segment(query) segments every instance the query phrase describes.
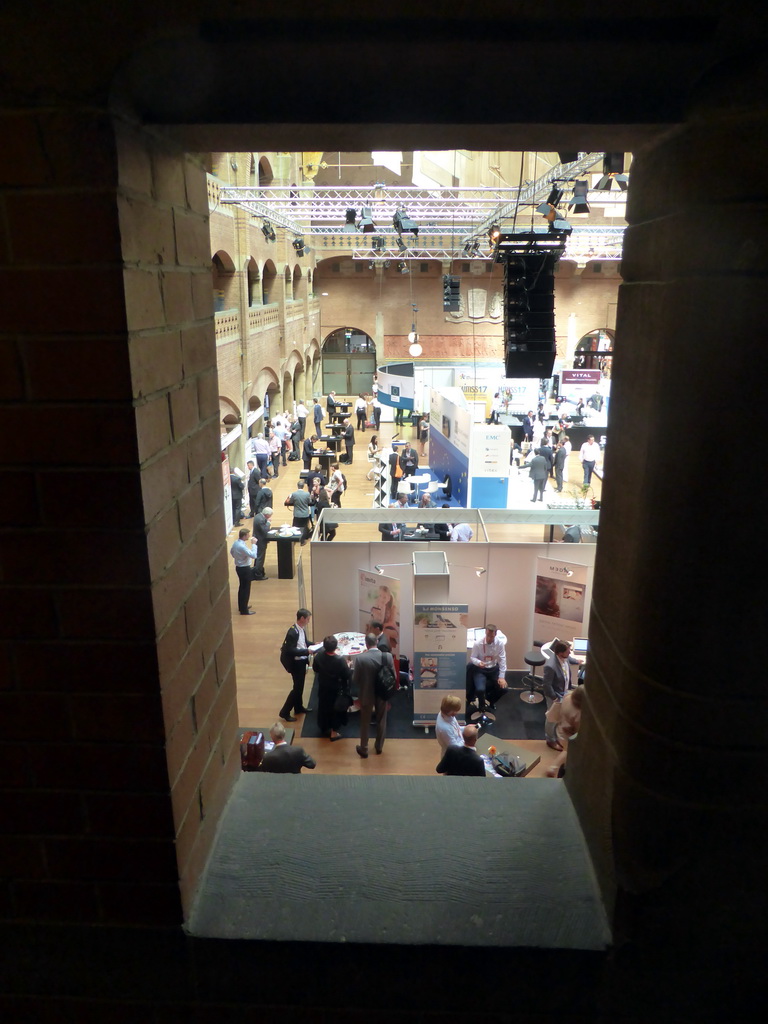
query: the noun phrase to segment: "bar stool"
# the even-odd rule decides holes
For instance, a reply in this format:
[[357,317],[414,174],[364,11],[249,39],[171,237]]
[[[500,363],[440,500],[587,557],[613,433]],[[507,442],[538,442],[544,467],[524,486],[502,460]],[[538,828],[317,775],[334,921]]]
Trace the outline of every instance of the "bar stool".
[[539,677],[536,674],[536,668],[544,665],[547,659],[539,650],[534,648],[527,653],[524,657],[525,663],[530,667],[532,671],[523,677],[523,682],[527,688],[520,693],[520,700],[527,704],[535,704],[540,703],[543,699],[543,694],[538,688]]

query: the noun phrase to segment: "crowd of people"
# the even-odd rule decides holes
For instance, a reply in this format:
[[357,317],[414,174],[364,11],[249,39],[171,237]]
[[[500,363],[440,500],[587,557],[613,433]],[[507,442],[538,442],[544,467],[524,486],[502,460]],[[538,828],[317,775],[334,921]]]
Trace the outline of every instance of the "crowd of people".
[[[354,656],[340,654],[337,636],[327,635],[321,643],[313,644],[307,635],[312,613],[306,608],[298,608],[295,621],[287,631],[280,650],[280,661],[292,681],[279,715],[284,722],[291,723],[314,709],[305,703],[304,695],[307,673],[311,660],[318,704],[317,723],[320,733],[332,742],[339,741],[353,711],[358,714],[359,740],[355,749],[361,760],[369,757],[371,727],[375,721],[374,753],[383,754],[390,700],[402,676],[381,621],[373,619],[366,625],[365,648]],[[480,729],[473,719],[495,704],[509,687],[506,681],[506,637],[490,622],[472,648],[467,666],[466,723],[462,728],[457,718],[463,703],[454,692],[444,695],[435,722],[435,736],[441,756],[435,772],[450,776],[485,776],[487,766],[475,749]],[[548,657],[543,679],[546,702],[545,734],[547,744],[558,753],[546,773],[552,777],[563,775],[568,742],[578,734],[584,693],[582,685],[572,686],[571,664],[583,665],[583,659],[573,657],[570,644],[556,640],[545,646]],[[265,759],[262,771],[299,772],[302,767],[315,768],[315,762],[298,746],[292,756],[282,751],[277,758]],[[284,726],[278,721],[271,732],[276,747],[284,742]]]

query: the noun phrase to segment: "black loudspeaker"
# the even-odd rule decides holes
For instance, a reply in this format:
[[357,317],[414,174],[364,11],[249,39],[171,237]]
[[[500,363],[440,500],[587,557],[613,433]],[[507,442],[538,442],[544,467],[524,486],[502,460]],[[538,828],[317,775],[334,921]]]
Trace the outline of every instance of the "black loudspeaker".
[[551,376],[556,354],[554,308],[554,271],[557,255],[547,252],[532,252],[510,256],[506,260],[504,270],[505,364],[507,377],[530,377],[545,378]]
[[554,347],[549,352],[545,352],[540,349],[536,350],[522,349],[508,352],[505,357],[505,377],[510,378],[547,378],[551,376],[556,354]]

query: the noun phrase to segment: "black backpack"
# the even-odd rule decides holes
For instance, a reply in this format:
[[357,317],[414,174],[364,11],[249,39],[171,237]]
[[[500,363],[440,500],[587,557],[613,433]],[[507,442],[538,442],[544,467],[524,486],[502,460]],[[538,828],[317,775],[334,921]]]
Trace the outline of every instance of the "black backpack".
[[377,669],[374,685],[374,691],[375,695],[379,700],[390,701],[397,689],[397,680],[393,670],[385,655],[382,651],[382,663]]

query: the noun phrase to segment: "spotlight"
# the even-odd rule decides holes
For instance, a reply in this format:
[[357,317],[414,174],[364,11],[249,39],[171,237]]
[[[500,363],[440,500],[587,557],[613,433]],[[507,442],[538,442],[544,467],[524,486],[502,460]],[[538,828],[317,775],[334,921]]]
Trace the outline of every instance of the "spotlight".
[[383,570],[382,566],[378,565],[373,566],[375,570],[379,575],[383,574]]
[[545,201],[544,201],[536,208],[536,212],[547,217],[551,209],[557,207],[563,196],[563,190],[558,188],[553,188]]
[[361,211],[361,218],[358,227],[359,230],[365,233],[371,233],[376,229],[371,214],[371,209],[363,207]]
[[[611,189],[613,179],[620,174],[625,178],[625,183],[622,190],[626,190],[626,177],[623,173],[624,161],[624,152],[612,152],[604,155],[602,176],[594,187],[597,191],[606,191]],[[622,188],[621,183],[618,187]]]
[[493,224],[489,231],[489,240],[491,245],[495,246],[498,242],[500,238],[501,234],[501,227],[497,224]]
[[368,262],[368,269],[371,270],[375,268],[375,261],[372,260]]
[[305,252],[305,246],[304,239],[300,237],[293,240],[292,245],[294,249],[299,257],[303,256]]
[[402,274],[406,274],[410,272],[406,263],[400,260],[397,265],[397,270]]
[[399,235],[409,232],[418,237],[419,229],[415,221],[409,218],[407,213],[404,209],[396,211],[393,217],[393,226]]
[[573,216],[587,216],[590,212],[590,208],[587,199],[589,184],[586,180],[576,180],[573,184],[573,196],[568,205]]
[[356,219],[357,214],[356,209],[350,208],[346,210],[345,219],[345,223],[342,230],[349,233],[353,233],[357,232]]
[[386,241],[384,237],[380,236],[374,236],[371,241],[373,251],[378,252],[382,251],[386,245]]
[[391,265],[391,261],[388,259],[383,262],[384,269],[389,269]]
[[572,233],[573,229],[572,225],[558,213],[551,221],[550,219],[549,230],[551,231],[569,235]]
[[264,221],[262,225],[261,230],[266,240],[271,241],[275,241],[276,237],[274,230],[272,226],[269,221]]
[[402,236],[398,235],[397,240],[398,252],[401,254],[408,252],[408,248],[403,239]]

